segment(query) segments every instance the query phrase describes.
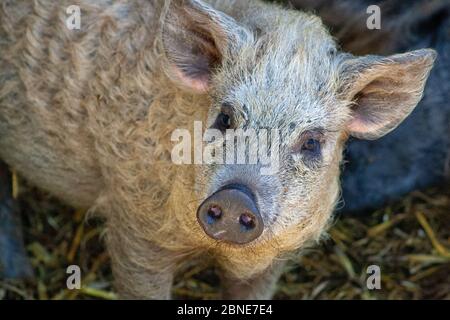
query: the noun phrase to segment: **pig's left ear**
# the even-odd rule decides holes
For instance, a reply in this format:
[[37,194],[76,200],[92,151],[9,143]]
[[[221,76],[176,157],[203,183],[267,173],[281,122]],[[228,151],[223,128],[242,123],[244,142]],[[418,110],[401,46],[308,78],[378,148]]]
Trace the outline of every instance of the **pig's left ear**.
[[353,115],[348,125],[348,130],[351,135],[363,139],[376,139],[386,134],[397,127],[412,111],[416,107],[422,96],[426,80],[433,65],[436,55],[435,51],[431,49],[424,49],[385,57],[374,56],[356,57],[348,59],[342,64],[341,75],[341,93],[345,99],[353,101]]
[[212,74],[217,66],[221,63],[224,56],[232,54],[252,34],[237,24],[234,19],[198,0],[171,0],[166,12],[162,27],[162,39],[166,62],[164,68],[170,79],[185,89],[198,93],[203,93],[208,91]]

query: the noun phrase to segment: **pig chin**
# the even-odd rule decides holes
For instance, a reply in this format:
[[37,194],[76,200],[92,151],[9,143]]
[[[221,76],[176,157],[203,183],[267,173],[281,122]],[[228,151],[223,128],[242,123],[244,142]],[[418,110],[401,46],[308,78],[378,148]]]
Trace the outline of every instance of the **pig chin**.
[[235,251],[224,248],[217,254],[217,261],[220,267],[228,271],[236,278],[246,280],[262,272],[272,265],[275,259],[279,256],[279,252],[272,247],[269,251],[267,248],[259,247],[253,247],[252,250],[241,250]]

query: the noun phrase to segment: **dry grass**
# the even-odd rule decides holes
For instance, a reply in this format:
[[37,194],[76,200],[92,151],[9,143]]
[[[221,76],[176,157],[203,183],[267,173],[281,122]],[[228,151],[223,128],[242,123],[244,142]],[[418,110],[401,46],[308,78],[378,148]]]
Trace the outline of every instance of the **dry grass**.
[[[330,231],[330,239],[318,247],[307,251],[297,262],[291,265],[280,281],[276,298],[281,299],[450,299],[450,189],[433,189],[425,193],[415,192],[398,202],[364,217],[342,217]],[[35,281],[0,282],[0,298],[13,299],[116,299],[111,283],[112,279],[108,256],[101,242],[102,222],[95,219],[83,224],[85,214],[64,206],[41,192],[20,184],[19,200],[24,224],[26,246],[36,274]],[[214,269],[207,266],[193,266],[189,271],[177,277],[173,292],[176,298],[207,299],[218,297],[218,282]],[[77,263],[82,269],[83,288],[79,290],[66,290],[66,266]],[[366,267],[373,264],[380,266],[382,276],[382,290],[367,290],[366,285]],[[18,192],[16,185],[14,192]]]

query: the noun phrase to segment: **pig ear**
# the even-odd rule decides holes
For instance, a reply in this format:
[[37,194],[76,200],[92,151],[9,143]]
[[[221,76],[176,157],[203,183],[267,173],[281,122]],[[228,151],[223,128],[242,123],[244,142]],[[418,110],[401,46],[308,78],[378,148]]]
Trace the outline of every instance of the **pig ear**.
[[345,98],[353,101],[353,116],[348,125],[348,130],[351,135],[363,139],[376,139],[386,134],[398,126],[413,110],[421,98],[426,80],[433,65],[436,55],[435,51],[431,49],[424,49],[402,54],[393,55],[388,57],[368,56],[348,59],[343,64],[341,74],[342,84],[341,91]]
[[162,30],[162,38],[164,50],[168,62],[164,69],[169,77],[183,87],[195,92],[204,93],[209,89],[211,75],[216,67],[221,63],[223,56],[233,51],[249,34],[230,17],[197,0],[172,0],[167,10]]

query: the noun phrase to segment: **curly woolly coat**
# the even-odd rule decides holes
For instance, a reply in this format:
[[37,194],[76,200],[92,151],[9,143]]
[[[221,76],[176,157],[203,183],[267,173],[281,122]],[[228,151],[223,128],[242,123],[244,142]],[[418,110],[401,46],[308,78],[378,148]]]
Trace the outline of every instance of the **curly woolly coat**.
[[[82,30],[70,30],[65,27],[66,13],[61,3],[49,0],[3,0],[0,4],[0,157],[29,180],[76,207],[87,208],[106,216],[106,237],[118,288],[124,297],[169,297],[173,273],[186,258],[212,252],[233,279],[247,279],[261,275],[251,283],[228,284],[235,297],[269,297],[280,271],[265,273],[277,265],[282,253],[291,251],[319,238],[325,228],[338,196],[339,167],[343,143],[349,134],[342,128],[351,116],[351,94],[339,100],[337,96],[342,91],[355,95],[358,88],[342,84],[342,67],[347,69],[348,84],[355,82],[357,70],[342,63],[346,56],[337,59],[335,44],[317,17],[266,5],[256,1],[213,1],[214,7],[232,16],[242,25],[251,26],[252,32],[238,32],[245,40],[237,61],[230,48],[229,57],[225,55],[221,77],[215,79],[215,92],[196,94],[174,85],[176,75],[169,68],[161,34],[169,4],[162,1],[76,1],[82,9]],[[208,121],[212,102],[227,88],[234,85],[235,76],[245,75],[250,62],[257,59],[261,66],[273,66],[279,90],[297,92],[285,100],[266,92],[266,99],[280,106],[278,112],[264,118],[265,124],[287,126],[289,104],[302,93],[302,100],[329,131],[334,148],[326,155],[327,169],[319,174],[304,174],[312,193],[291,176],[281,175],[280,197],[284,197],[286,213],[304,205],[313,215],[285,216],[273,231],[273,237],[263,233],[262,240],[244,250],[213,242],[206,237],[192,215],[198,205],[198,197],[206,197],[208,190],[192,191],[194,185],[199,189],[205,182],[197,168],[176,167],[171,161],[171,133],[177,128],[189,128],[194,119]],[[385,75],[391,63],[398,61],[418,60],[426,71],[413,74],[419,85],[406,88],[413,96],[411,106],[420,98],[427,72],[432,64],[433,54],[423,53],[381,62],[369,70],[380,69]],[[235,93],[235,99],[248,99],[254,114],[260,114],[259,105],[251,90],[264,84],[247,76],[253,87]],[[259,34],[268,34],[265,44],[258,40]],[[304,60],[291,63],[292,53]],[[253,48],[260,47],[270,53],[266,56]],[[304,50],[295,47],[299,40],[306,45]],[[370,73],[365,74],[357,79],[370,79]],[[382,130],[390,130],[396,127],[392,123]],[[292,82],[290,77],[300,75],[297,82]],[[360,65],[367,68],[373,58]],[[406,67],[397,72],[408,74]],[[298,194],[306,195],[299,203]]]

